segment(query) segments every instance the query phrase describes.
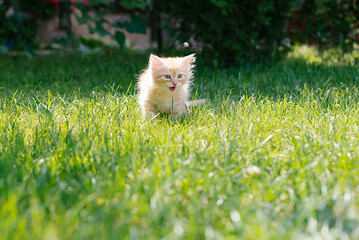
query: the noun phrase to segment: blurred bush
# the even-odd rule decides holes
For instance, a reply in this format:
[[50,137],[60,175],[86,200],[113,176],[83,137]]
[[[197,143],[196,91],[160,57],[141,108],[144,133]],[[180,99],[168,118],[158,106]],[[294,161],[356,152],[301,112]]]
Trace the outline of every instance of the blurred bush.
[[194,1],[186,0],[177,0],[167,1],[155,0],[154,7],[163,13],[165,26],[169,31],[170,35],[174,37],[181,42],[190,42],[190,45],[200,46],[203,50],[203,54],[212,59],[214,64],[230,65],[237,64],[252,59],[261,59],[266,56],[276,56],[279,52],[288,49],[289,45],[283,40],[286,36],[284,30],[286,21],[290,16],[291,10],[300,2],[297,0],[260,0],[258,1],[246,0],[239,1],[235,0],[198,0]]
[[[88,26],[90,33],[98,33],[101,37],[108,36],[117,41],[120,46],[124,46],[125,38],[122,30],[132,33],[145,33],[149,24],[152,28],[152,34],[156,36],[159,48],[162,46],[161,29],[166,29],[167,47],[173,49],[186,41],[192,48],[186,48],[185,52],[197,50],[202,52],[203,58],[214,65],[230,66],[253,60],[259,60],[269,57],[276,57],[286,52],[295,44],[307,43],[321,47],[339,47],[343,50],[350,50],[354,43],[359,41],[359,9],[358,0],[260,0],[256,1],[248,0],[173,0],[169,1],[153,0],[73,0],[81,13],[76,15],[77,21]],[[30,1],[16,0],[0,0],[0,53],[10,50],[33,50],[38,46],[36,39],[37,24],[44,19],[56,15],[55,3],[59,0],[34,0]],[[130,14],[129,20],[124,22],[109,22],[107,16],[113,12]],[[106,28],[110,25],[117,30],[111,32]],[[70,0],[66,0],[69,4],[69,13],[73,10]],[[80,39],[84,43],[94,45],[94,42]],[[69,33],[66,42],[71,42],[72,37]],[[150,16],[148,22],[140,16]],[[67,30],[71,30],[71,23],[69,23]]]
[[319,46],[320,48],[338,46],[345,50],[350,50],[355,42],[359,42],[359,2],[356,0],[306,0],[301,2],[293,12],[287,28],[288,35],[294,42],[305,43]]
[[[37,28],[39,22],[47,18],[57,15],[55,6],[60,5],[59,11],[61,14],[61,3],[68,2],[66,14],[71,14],[72,10],[72,6],[76,6],[81,12],[81,15],[76,15],[77,21],[81,24],[87,24],[89,29],[90,33],[98,33],[100,37],[109,36],[118,42],[121,47],[125,42],[125,35],[119,30],[114,34],[110,33],[105,26],[107,24],[113,24],[106,19],[106,15],[115,12],[122,12],[131,13],[130,20],[125,22],[119,22],[111,26],[120,29],[125,29],[131,33],[146,33],[147,22],[137,14],[139,10],[144,10],[146,6],[146,0],[89,0],[73,1],[55,0],[51,1],[39,0],[26,1],[20,0],[0,0],[0,52],[6,52],[10,50],[23,50],[31,52],[39,46],[36,40]],[[60,26],[68,32],[66,41],[62,41],[66,46],[75,42],[71,33],[71,23],[67,15],[67,19],[61,19]]]
[[56,11],[54,7],[42,0],[23,1],[19,0],[2,0],[0,3],[0,51],[4,52],[10,49],[21,50],[32,50],[37,46],[36,35],[37,26],[38,22],[54,15]]
[[155,8],[163,14],[163,27],[168,30],[170,36],[182,43],[189,42],[191,46],[196,46],[203,50],[203,54],[215,64],[232,65],[251,60],[258,60],[268,57],[279,56],[290,48],[293,44],[302,43],[316,44],[321,47],[338,46],[344,49],[350,49],[354,42],[358,42],[358,26],[359,6],[357,0],[261,0],[257,1],[247,0],[238,1],[234,0],[176,0],[168,1],[154,0]]
[[[124,29],[130,33],[135,33],[146,34],[147,26],[147,22],[143,18],[139,16],[138,11],[145,9],[146,5],[146,0],[124,0],[120,1],[98,0],[88,0],[88,3],[78,2],[75,6],[81,11],[81,15],[76,15],[77,21],[81,24],[87,24],[90,33],[98,33],[100,37],[109,36],[114,40],[122,47],[125,43],[125,36],[123,32],[118,29]],[[106,19],[106,15],[112,12],[126,12],[131,13],[130,17],[130,21],[111,23]],[[107,30],[104,26],[106,24],[110,25],[116,29],[115,35]]]

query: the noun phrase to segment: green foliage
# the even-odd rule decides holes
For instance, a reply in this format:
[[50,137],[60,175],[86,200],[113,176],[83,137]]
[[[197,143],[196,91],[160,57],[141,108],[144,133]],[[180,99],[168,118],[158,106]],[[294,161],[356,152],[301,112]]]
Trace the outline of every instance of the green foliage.
[[163,14],[165,18],[164,22],[165,28],[170,30],[170,35],[182,42],[191,42],[203,49],[204,54],[216,64],[221,63],[227,66],[271,56],[276,56],[287,51],[293,43],[303,43],[316,44],[322,47],[340,47],[345,50],[350,50],[355,42],[359,42],[359,8],[356,0],[340,0],[336,1],[328,0],[293,0],[289,1],[283,0],[278,1],[266,0],[257,1],[215,0],[182,1],[180,0],[163,2],[158,0],[155,4],[155,9],[159,9]]
[[182,42],[187,41],[188,43],[192,39],[202,45],[204,52],[209,58],[214,59],[225,65],[234,65],[252,59],[260,59],[266,56],[273,56],[277,54],[280,49],[284,50],[287,46],[281,43],[285,36],[284,30],[285,22],[293,7],[297,5],[298,0],[284,0],[276,1],[268,0],[254,1],[248,0],[244,1],[230,0],[213,0],[209,1],[205,0],[189,1],[175,0],[177,1],[155,1],[155,8],[161,11],[164,15],[166,19],[164,21],[171,30],[171,34]]
[[19,6],[20,10],[24,12],[31,13],[32,16],[38,21],[50,18],[56,15],[56,10],[55,6],[49,3],[44,0],[33,0],[29,1],[13,0],[9,0],[12,2],[14,6]]
[[328,47],[339,46],[343,49],[352,48],[354,42],[359,43],[359,6],[357,0],[339,0],[335,1],[327,0],[306,0],[298,7],[297,11],[295,11],[291,21],[292,26],[289,26],[289,32],[290,36],[293,41],[312,43],[316,44],[321,47]]
[[106,44],[99,40],[93,38],[80,36],[79,38],[79,42],[83,44],[87,47],[91,49],[99,48],[102,49],[107,47]]
[[[91,34],[98,33],[101,37],[105,36],[109,36],[118,43],[121,47],[124,46],[125,40],[125,35],[121,31],[117,31],[113,34],[104,28],[104,24],[112,24],[104,17],[108,14],[120,7],[123,7],[128,10],[132,10],[131,21],[119,22],[118,23],[111,25],[116,28],[124,29],[130,33],[137,33],[146,34],[147,22],[141,17],[137,15],[134,11],[145,8],[145,0],[129,1],[131,0],[124,1],[120,1],[119,4],[111,3],[107,0],[90,0],[88,4],[80,2],[76,4],[76,7],[81,10],[81,15],[76,15],[77,21],[81,24],[87,24]],[[89,14],[91,10],[93,14]]]
[[125,43],[125,37],[124,33],[120,32],[121,31],[116,31],[115,35],[114,36],[115,39],[120,46],[123,47]]
[[144,19],[140,17],[135,15],[131,15],[131,22],[125,22],[125,29],[130,33],[137,33],[146,34],[147,23]]
[[146,1],[144,0],[121,0],[119,4],[127,10],[129,10],[130,11],[139,9],[144,10],[146,6]]
[[54,8],[52,8],[42,0],[31,1],[9,0],[4,0],[0,5],[0,46],[3,52],[10,49],[21,50],[30,50],[34,49],[37,45],[36,41],[37,21],[52,16],[55,12]]
[[135,77],[149,60],[147,55],[122,52],[110,55],[74,55],[38,57],[32,59],[0,57],[0,239],[287,239],[358,239],[359,177],[359,112],[358,65],[351,61],[359,57],[358,53],[347,58],[327,60],[315,51],[307,48],[295,50],[294,55],[275,65],[265,64],[249,64],[238,68],[222,69],[199,65],[196,70],[193,93],[194,98],[207,98],[209,104],[193,110],[192,115],[177,122],[164,118],[142,119],[135,95]]
[[[31,1],[5,0],[0,2],[0,53],[9,51],[9,49],[33,51],[37,46],[36,35],[38,22],[48,17],[54,16],[55,12],[54,6],[48,4],[41,0]],[[122,8],[131,11],[131,20],[122,23],[118,23],[115,27],[125,29],[131,33],[146,33],[147,23],[144,19],[137,15],[137,10],[143,10],[146,6],[144,0],[129,0],[112,3],[108,0],[90,0],[88,5],[78,0],[76,5],[81,11],[81,16],[76,16],[79,23],[88,25],[90,33],[98,33],[101,37],[105,36],[109,36],[118,42],[120,46],[124,46],[125,41],[125,37],[123,33],[118,31],[114,34],[110,33],[104,26],[106,24],[111,24],[105,19],[105,15]],[[70,43],[72,39],[73,35],[69,33],[66,42]],[[94,16],[88,13],[93,10]]]

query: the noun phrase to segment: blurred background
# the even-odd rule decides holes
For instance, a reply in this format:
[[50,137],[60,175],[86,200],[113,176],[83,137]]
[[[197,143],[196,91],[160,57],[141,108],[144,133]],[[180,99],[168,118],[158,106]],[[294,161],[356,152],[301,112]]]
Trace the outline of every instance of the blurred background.
[[250,60],[275,59],[284,55],[294,46],[304,44],[316,46],[318,49],[335,48],[345,53],[359,47],[359,2],[355,0],[261,0],[257,1],[247,0],[174,0],[168,1],[152,0],[0,0],[0,53],[13,55],[22,54],[30,56],[55,52],[71,52],[78,51],[85,54],[103,51],[109,53],[118,48],[145,51],[149,50],[160,54],[167,50],[194,51],[199,53],[213,65],[226,66],[233,66]]

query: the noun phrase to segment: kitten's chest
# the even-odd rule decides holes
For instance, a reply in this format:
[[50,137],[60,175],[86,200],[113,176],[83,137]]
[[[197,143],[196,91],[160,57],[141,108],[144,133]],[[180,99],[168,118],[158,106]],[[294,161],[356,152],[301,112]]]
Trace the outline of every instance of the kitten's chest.
[[170,96],[166,97],[154,97],[151,102],[153,107],[156,112],[168,113],[175,112],[175,113],[184,111],[185,105],[185,98],[177,96]]

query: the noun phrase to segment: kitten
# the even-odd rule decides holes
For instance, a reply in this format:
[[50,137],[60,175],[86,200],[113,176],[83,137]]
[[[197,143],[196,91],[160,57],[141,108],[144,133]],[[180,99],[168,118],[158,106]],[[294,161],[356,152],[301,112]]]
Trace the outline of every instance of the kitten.
[[[138,83],[139,95],[139,103],[144,115],[154,116],[160,113],[166,113],[176,118],[187,112],[187,108],[191,103],[187,101],[189,97],[189,93],[195,60],[195,55],[193,54],[183,57],[165,58],[161,58],[152,54],[151,53],[147,69],[140,75]],[[194,103],[192,104],[195,105],[203,104],[204,100],[195,100],[200,102]]]

